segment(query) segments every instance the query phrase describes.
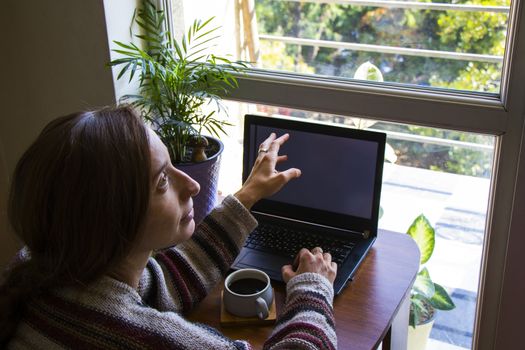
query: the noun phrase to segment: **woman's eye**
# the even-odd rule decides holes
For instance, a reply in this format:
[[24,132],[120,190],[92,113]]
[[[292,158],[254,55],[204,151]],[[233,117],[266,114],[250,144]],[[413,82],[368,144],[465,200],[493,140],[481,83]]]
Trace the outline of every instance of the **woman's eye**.
[[167,186],[169,182],[169,177],[166,173],[162,173],[160,177],[158,187],[162,189],[163,188],[167,187]]

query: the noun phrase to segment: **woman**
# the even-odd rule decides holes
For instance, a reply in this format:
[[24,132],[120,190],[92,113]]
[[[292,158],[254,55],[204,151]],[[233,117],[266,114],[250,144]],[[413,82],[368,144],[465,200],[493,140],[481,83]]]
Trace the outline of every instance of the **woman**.
[[[278,155],[279,148],[288,138],[287,134],[278,138],[273,133],[261,146],[262,150],[247,181],[234,196],[229,196],[195,229],[193,218],[192,197],[200,191],[198,183],[171,165],[167,150],[155,133],[145,125],[129,106],[70,115],[54,120],[48,125],[21,158],[15,170],[9,201],[9,219],[15,231],[26,245],[9,270],[0,291],[1,321],[1,344],[9,349],[100,348],[250,349],[249,343],[228,339],[209,327],[188,322],[182,315],[203,299],[211,288],[222,280],[247,236],[258,224],[249,212],[250,207],[260,199],[276,192],[290,180],[301,175],[297,168],[276,173],[274,165],[287,159]],[[264,348],[332,349],[336,347],[332,303],[336,267],[328,254],[316,249],[311,252],[303,248],[298,256],[298,267],[283,266],[283,276],[287,284],[287,300],[273,333]]]

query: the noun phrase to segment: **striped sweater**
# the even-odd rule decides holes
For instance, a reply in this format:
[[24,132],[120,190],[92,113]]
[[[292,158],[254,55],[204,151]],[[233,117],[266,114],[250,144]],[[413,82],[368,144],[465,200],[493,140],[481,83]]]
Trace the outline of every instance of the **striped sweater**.
[[[159,252],[149,260],[137,290],[126,284],[106,276],[83,288],[75,287],[59,288],[30,302],[13,338],[7,349],[147,349],[252,349],[247,341],[228,339],[218,331],[205,325],[187,321],[183,315],[207,295],[208,291],[222,280],[240,249],[247,235],[256,225],[256,221],[235,197],[229,196],[199,225],[191,239],[175,247]],[[327,279],[317,274],[306,273],[295,277],[288,282],[285,306],[278,317],[275,329],[263,349],[335,349],[337,345],[332,307],[333,289]]]

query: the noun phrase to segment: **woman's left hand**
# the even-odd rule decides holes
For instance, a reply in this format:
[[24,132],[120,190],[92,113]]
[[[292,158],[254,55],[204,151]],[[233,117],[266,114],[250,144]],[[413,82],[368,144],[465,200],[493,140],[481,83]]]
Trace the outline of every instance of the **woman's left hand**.
[[285,134],[276,139],[276,133],[271,133],[269,137],[260,145],[258,155],[251,172],[249,176],[239,191],[235,195],[240,202],[249,210],[255,202],[261,199],[272,195],[279,191],[282,187],[292,179],[299,177],[301,174],[301,170],[294,168],[290,168],[284,171],[280,172],[275,169],[275,165],[288,159],[286,155],[278,155],[279,150],[281,145],[285,143],[289,138],[289,134]]

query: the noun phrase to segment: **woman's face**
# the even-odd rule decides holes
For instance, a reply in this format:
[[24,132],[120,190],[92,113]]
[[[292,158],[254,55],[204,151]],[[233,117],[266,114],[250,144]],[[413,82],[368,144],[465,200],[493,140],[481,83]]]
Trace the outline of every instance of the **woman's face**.
[[148,128],[151,157],[150,202],[144,223],[139,245],[141,250],[155,250],[175,245],[188,239],[192,236],[195,228],[195,223],[193,219],[193,203],[192,199],[200,190],[199,184],[183,172],[172,166],[167,149],[153,130]]

